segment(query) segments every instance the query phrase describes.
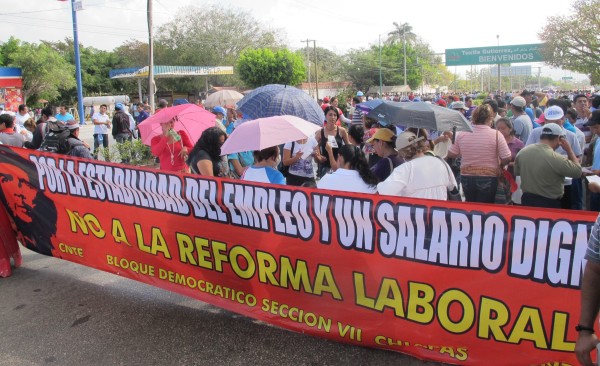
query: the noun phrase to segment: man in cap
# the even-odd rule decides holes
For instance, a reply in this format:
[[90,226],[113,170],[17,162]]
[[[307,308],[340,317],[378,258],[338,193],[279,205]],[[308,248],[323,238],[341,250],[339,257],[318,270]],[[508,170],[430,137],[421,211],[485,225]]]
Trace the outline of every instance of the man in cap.
[[123,143],[126,141],[131,141],[132,135],[131,128],[130,130],[131,125],[129,115],[125,111],[125,106],[121,103],[117,103],[115,106],[115,113],[112,119],[112,134],[117,143]]
[[373,136],[366,141],[373,146],[375,152],[381,159],[370,168],[379,180],[380,181],[384,181],[392,172],[395,168],[403,163],[404,159],[398,155],[395,147],[396,137],[395,133],[390,128],[378,128]]
[[453,102],[451,106],[451,109],[459,111],[465,118],[467,118],[466,113],[469,109],[465,104],[464,102],[458,101],[457,102]]
[[70,134],[67,139],[67,141],[70,147],[70,150],[67,155],[72,156],[89,159],[94,159],[89,149],[89,146],[83,141],[79,139],[80,127],[79,123],[75,120],[71,120],[66,122],[66,126],[70,132]]
[[527,141],[531,132],[532,132],[533,126],[532,122],[528,115],[525,113],[526,101],[523,97],[517,96],[511,100],[510,104],[513,115],[513,119],[512,120],[516,137],[523,141]]
[[212,112],[216,117],[215,126],[222,130],[223,132],[227,133],[227,130],[223,121],[227,113],[225,109],[226,108],[224,108],[220,106],[217,106],[213,108]]
[[[561,208],[561,200],[564,193],[563,183],[566,177],[577,178],[581,177],[582,172],[579,160],[565,136],[565,130],[557,123],[548,123],[544,126],[539,128],[539,142],[528,145],[517,154],[514,167],[515,175],[521,177],[521,188],[523,192],[521,201],[523,205],[527,206],[553,208]],[[559,147],[566,152],[568,160],[555,151]]]
[[[557,104],[547,108],[545,112],[545,125],[537,128],[533,130],[529,138],[525,143],[526,146],[540,142],[540,138],[544,127],[554,123],[559,126],[563,132],[563,135],[577,158],[579,159],[583,153],[576,134],[563,128],[564,120],[564,111],[562,107]],[[565,185],[562,200],[562,208],[567,209],[583,209],[583,201],[582,180],[578,176],[577,179],[566,179],[564,183]],[[556,153],[568,158],[568,153],[561,145],[556,149]]]

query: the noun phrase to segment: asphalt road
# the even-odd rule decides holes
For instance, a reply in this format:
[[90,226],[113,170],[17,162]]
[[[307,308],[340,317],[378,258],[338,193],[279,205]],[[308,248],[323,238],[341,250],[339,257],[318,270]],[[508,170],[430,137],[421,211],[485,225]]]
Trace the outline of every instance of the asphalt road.
[[14,271],[12,277],[0,278],[0,366],[53,365],[268,365],[373,365],[418,366],[439,364],[419,361],[403,354],[348,345],[289,331],[217,308],[202,302],[141,283],[62,260],[43,256],[23,248],[23,265]]

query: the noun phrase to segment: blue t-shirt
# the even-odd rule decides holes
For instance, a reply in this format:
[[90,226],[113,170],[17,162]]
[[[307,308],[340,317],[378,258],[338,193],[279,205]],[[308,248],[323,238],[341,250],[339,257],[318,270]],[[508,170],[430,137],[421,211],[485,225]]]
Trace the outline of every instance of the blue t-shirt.
[[600,168],[600,138],[598,139],[597,139],[594,146],[594,150],[593,163],[591,169],[594,170],[599,170]]
[[576,133],[576,128],[567,120],[565,120],[563,124],[563,128],[570,131],[574,133]]
[[265,183],[280,184],[286,185],[285,177],[277,170],[271,167],[261,167],[250,166],[244,173],[241,180],[248,181]]
[[73,115],[69,113],[66,113],[64,116],[59,113],[55,115],[55,118],[60,121],[65,122],[75,119]]

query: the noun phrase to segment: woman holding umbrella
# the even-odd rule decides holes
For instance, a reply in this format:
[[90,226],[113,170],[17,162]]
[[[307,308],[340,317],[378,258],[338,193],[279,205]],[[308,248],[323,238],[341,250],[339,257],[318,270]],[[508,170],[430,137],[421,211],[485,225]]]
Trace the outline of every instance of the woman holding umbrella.
[[172,118],[170,121],[160,124],[162,130],[162,134],[152,138],[150,144],[152,154],[160,159],[160,170],[182,172],[188,172],[188,167],[186,163],[188,152],[193,146],[187,133],[183,130],[175,131],[174,126],[174,121]]
[[318,143],[320,154],[315,156],[319,165],[318,178],[322,177],[331,170],[336,170],[337,166],[336,162],[338,157],[338,151],[341,146],[349,144],[348,134],[345,128],[336,125],[339,115],[337,108],[330,106],[324,109],[326,119],[324,127],[316,133],[315,137]]

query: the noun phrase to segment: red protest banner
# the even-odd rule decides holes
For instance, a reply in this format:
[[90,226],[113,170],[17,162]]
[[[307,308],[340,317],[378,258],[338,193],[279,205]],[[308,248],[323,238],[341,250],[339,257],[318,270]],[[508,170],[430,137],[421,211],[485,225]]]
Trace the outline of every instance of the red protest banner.
[[0,146],[0,199],[17,229],[22,243],[33,250],[148,283],[289,329],[351,344],[388,349],[435,361],[467,365],[544,364],[574,364],[575,325],[578,319],[578,298],[587,241],[596,213],[571,211],[567,219],[561,211],[412,199],[256,184],[170,173],[52,155]]

